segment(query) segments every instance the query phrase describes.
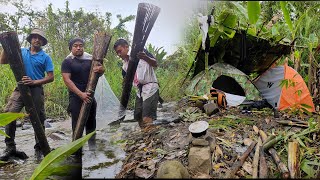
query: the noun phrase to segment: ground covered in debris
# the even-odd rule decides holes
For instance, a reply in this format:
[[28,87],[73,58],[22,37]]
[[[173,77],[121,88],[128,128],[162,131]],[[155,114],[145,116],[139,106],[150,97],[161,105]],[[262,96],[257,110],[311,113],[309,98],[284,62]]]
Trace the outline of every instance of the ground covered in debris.
[[[307,114],[297,109],[291,109],[281,113],[279,118],[274,118],[274,113],[271,108],[257,109],[252,109],[249,111],[243,111],[243,106],[224,109],[209,116],[187,97],[183,99],[171,106],[161,108],[160,113],[166,113],[180,115],[169,123],[159,124],[153,128],[142,130],[138,130],[131,133],[129,137],[125,137],[125,150],[127,154],[126,158],[123,162],[122,170],[117,174],[116,178],[152,178],[161,177],[184,178],[188,177],[193,178],[228,178],[232,177],[239,178],[278,178],[292,176],[306,178],[313,178],[317,177],[320,165],[320,149],[318,148],[320,141],[319,135],[318,114]],[[188,129],[190,124],[199,120],[203,120],[209,122],[209,127],[206,134],[196,138],[192,136]],[[160,172],[159,167],[170,160],[178,160],[188,170],[188,176],[178,172],[180,167],[173,165],[170,169],[179,174],[171,174],[168,170]],[[291,142],[296,142],[299,151],[288,159],[288,152],[295,151],[287,145]],[[267,150],[259,152],[258,148],[266,147],[264,141],[269,142]],[[292,169],[292,160],[296,163],[296,170]],[[263,137],[263,132],[270,138]],[[249,153],[248,157],[244,157],[245,153]],[[160,173],[167,173],[167,177]]]

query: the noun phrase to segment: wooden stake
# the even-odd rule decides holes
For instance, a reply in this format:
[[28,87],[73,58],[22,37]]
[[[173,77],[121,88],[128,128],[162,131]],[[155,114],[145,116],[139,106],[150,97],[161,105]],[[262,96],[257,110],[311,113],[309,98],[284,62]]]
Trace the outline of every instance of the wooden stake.
[[[91,92],[90,96],[93,100],[94,94],[97,83],[98,82],[99,74],[93,72],[93,68],[97,66],[98,62],[99,63],[103,64],[103,59],[106,55],[109,45],[112,36],[104,32],[99,32],[101,33],[96,33],[94,39],[94,50],[92,59],[92,63],[88,82],[86,89],[86,92]],[[92,103],[93,102],[87,103],[83,102],[77,122],[73,138],[73,142],[74,141],[82,137],[84,126],[88,118]]]
[[[271,155],[277,166],[279,170],[282,175],[282,178],[289,178],[289,173],[288,169],[282,161],[281,163],[281,161],[278,154],[277,155],[277,151],[273,148],[269,148],[271,149],[268,149],[269,154]],[[259,130],[259,133],[263,142],[267,139],[267,135],[261,130]]]
[[25,107],[26,111],[30,114],[30,119],[36,136],[39,142],[40,148],[45,157],[50,151],[50,148],[46,138],[45,133],[37,112],[35,106],[31,93],[29,86],[25,85],[21,82],[22,77],[26,75],[24,68],[21,52],[21,50],[17,34],[16,32],[6,32],[1,34],[0,35],[0,41],[5,52],[8,58],[9,63],[11,70],[12,70],[18,85],[18,88],[22,97]]
[[300,157],[299,150],[299,144],[295,139],[293,142],[289,142],[288,147],[288,168],[290,173],[290,177],[293,178],[300,178],[300,166],[299,161]]
[[257,143],[258,142],[253,141],[246,151],[243,154],[239,159],[231,168],[231,170],[228,178],[234,178],[236,173],[240,168],[243,164],[251,152],[254,148]]

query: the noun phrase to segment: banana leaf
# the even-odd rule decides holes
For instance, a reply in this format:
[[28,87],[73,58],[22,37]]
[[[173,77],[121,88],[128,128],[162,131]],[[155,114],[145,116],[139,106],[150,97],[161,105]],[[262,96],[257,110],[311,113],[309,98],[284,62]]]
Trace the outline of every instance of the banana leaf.
[[256,24],[257,20],[258,21],[260,14],[261,9],[259,1],[248,1],[247,4],[248,15],[250,24]]
[[9,112],[5,113],[1,113],[0,116],[0,126],[4,126],[10,123],[18,118],[21,118],[25,116],[25,114],[23,113],[16,113]]
[[283,1],[280,1],[280,5],[284,16],[284,18],[289,28],[293,35],[294,33],[293,28],[293,24],[290,18],[289,12],[287,8],[286,9],[287,2]]
[[[21,113],[16,113],[9,112],[5,113],[1,113],[0,116],[0,126],[4,126],[10,123],[18,118],[21,118],[25,116],[25,114]],[[10,138],[4,131],[0,130],[0,134],[6,137]]]
[[[36,180],[34,179],[41,180],[45,179],[49,176],[55,174],[63,174],[61,166],[61,164],[65,158],[69,156],[75,152],[79,149],[94,135],[95,131],[91,133],[70,143],[58,148],[51,152],[46,156],[45,157],[35,170],[32,175],[30,179],[31,180]],[[65,171],[69,171],[69,168],[65,168]]]

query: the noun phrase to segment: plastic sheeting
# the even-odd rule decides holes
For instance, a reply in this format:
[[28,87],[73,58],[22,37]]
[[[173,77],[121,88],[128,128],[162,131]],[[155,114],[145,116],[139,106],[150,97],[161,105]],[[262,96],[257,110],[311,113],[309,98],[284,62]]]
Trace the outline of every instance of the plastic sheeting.
[[115,95],[110,86],[107,80],[103,74],[98,80],[97,87],[96,85],[95,95],[94,95],[97,102],[97,107],[96,118],[97,122],[96,129],[99,130],[107,127],[109,123],[116,121],[125,116],[126,112],[118,99]]
[[227,106],[231,107],[240,105],[246,98],[245,96],[241,96],[228,93],[225,93],[226,96]]

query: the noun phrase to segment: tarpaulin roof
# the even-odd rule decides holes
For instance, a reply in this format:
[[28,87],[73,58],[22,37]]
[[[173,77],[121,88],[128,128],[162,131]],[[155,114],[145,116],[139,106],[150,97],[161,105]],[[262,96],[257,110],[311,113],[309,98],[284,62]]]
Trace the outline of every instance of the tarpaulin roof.
[[[209,56],[208,60],[209,66],[215,64],[213,63],[222,62],[227,63],[235,67],[243,72],[248,75],[252,73],[256,73],[261,74],[267,70],[277,59],[283,55],[289,54],[291,47],[288,45],[271,43],[271,41],[247,34],[243,31],[240,31],[235,34],[233,38],[229,39],[225,39],[219,38],[214,47],[210,47],[209,52]],[[205,69],[205,52],[200,46],[196,57],[195,62],[191,68],[195,68],[194,69],[192,77],[193,77],[200,72]]]

